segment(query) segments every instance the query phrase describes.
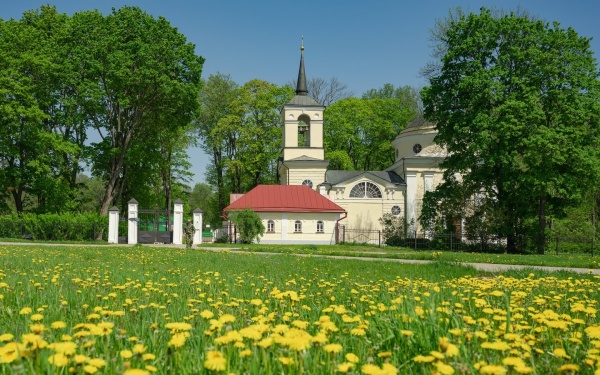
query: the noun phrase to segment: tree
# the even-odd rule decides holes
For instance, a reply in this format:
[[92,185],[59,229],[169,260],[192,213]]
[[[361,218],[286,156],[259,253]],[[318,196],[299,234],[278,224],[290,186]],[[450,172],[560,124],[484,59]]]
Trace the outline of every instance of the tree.
[[395,99],[369,99],[347,98],[338,101],[326,109],[324,139],[326,153],[325,157],[333,161],[336,168],[355,170],[382,170],[394,162],[394,152],[391,143],[396,136],[413,118],[413,113],[411,109],[400,105],[399,101]]
[[248,209],[234,212],[229,215],[230,220],[234,223],[240,236],[241,242],[247,244],[253,243],[254,241],[259,242],[261,236],[265,233],[265,228],[259,215],[252,210]]
[[[424,219],[440,213],[437,209],[459,189],[465,198],[479,194],[485,202],[502,220],[497,233],[507,239],[507,250],[516,252],[516,237],[523,233],[529,219],[537,218],[537,251],[543,254],[547,216],[561,217],[567,208],[578,204],[589,186],[597,186],[600,177],[598,153],[600,101],[597,66],[587,38],[580,37],[573,29],[561,29],[556,22],[552,25],[513,14],[496,17],[486,8],[478,14],[471,14],[451,23],[446,33],[446,50],[439,73],[430,78],[430,85],[422,93],[426,117],[437,124],[436,142],[447,149],[449,155],[442,164],[446,181],[437,188],[435,194],[428,194]],[[453,178],[458,174],[462,179]]]
[[422,104],[419,91],[413,87],[407,86],[394,87],[392,84],[386,83],[382,88],[376,89],[371,89],[364,93],[362,97],[364,99],[394,99],[398,101],[402,111],[408,111],[407,117],[411,117],[411,120],[422,114]]
[[106,190],[100,212],[106,214],[117,193],[120,184],[126,177],[127,170],[124,164],[128,150],[140,140],[145,132],[157,127],[175,129],[189,124],[196,115],[203,59],[195,54],[193,45],[162,17],[156,19],[135,7],[124,7],[104,17],[97,11],[77,13],[73,16],[74,27],[78,28],[82,47],[73,51],[83,60],[87,60],[84,71],[86,78],[79,88],[79,103],[84,109],[94,128],[101,135],[101,141],[92,145],[92,155],[96,173],[103,176],[107,182]]
[[8,190],[13,198],[16,211],[20,214],[24,209],[23,201],[26,194],[37,197],[37,211],[59,211],[72,208],[73,199],[69,189],[75,185],[74,178],[70,181],[64,172],[69,168],[80,168],[75,161],[81,150],[72,142],[70,134],[61,133],[56,126],[56,119],[51,116],[60,106],[59,94],[63,88],[61,80],[64,60],[59,52],[60,41],[66,27],[66,16],[58,14],[55,8],[47,6],[37,11],[26,12],[20,20],[0,21],[0,178],[3,190]]
[[[354,94],[350,89],[349,91],[347,84],[340,82],[336,77],[332,77],[328,80],[320,77],[316,77],[308,80],[307,85],[308,96],[314,99],[319,103],[326,107],[339,100],[352,97]],[[293,80],[288,83],[288,86],[295,89],[297,86],[297,80]]]
[[[432,60],[428,62],[419,70],[419,75],[424,78],[429,79],[439,74],[442,66],[441,60],[445,55],[447,51],[447,33],[453,23],[459,22],[470,13],[461,7],[456,7],[450,9],[446,18],[436,19],[433,27],[429,31],[430,35],[429,38],[431,50],[430,53]],[[531,20],[537,19],[522,7],[518,6],[512,13],[517,17],[525,17]],[[506,11],[498,8],[493,8],[489,11],[494,18],[500,18],[510,13]]]
[[220,225],[222,220],[221,215],[221,211],[216,210],[216,195],[211,186],[204,183],[196,183],[188,197],[188,206],[193,210],[199,207],[203,212],[203,219],[206,223],[210,223],[212,225]]
[[[228,125],[241,122],[242,112],[240,108],[236,106],[235,100],[238,95],[238,86],[229,75],[217,74],[209,76],[208,80],[204,81],[199,98],[201,109],[200,115],[196,122],[202,148],[211,158],[207,173],[207,181],[216,186],[218,212],[222,211],[228,204],[226,198],[228,194],[225,189],[225,164],[227,160],[227,145],[232,143],[231,139],[235,139],[235,128]],[[224,127],[231,130],[224,130]]]

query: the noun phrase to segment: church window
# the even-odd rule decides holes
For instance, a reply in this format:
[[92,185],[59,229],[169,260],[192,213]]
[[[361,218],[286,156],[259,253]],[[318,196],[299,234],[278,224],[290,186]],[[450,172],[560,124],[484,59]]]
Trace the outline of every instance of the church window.
[[317,221],[317,233],[323,233],[324,231],[324,225],[323,221]]
[[382,194],[380,189],[374,184],[370,182],[360,182],[353,187],[350,193],[350,198],[382,198]]
[[310,147],[310,118],[306,115],[299,116],[298,129],[298,147]]
[[302,185],[308,186],[309,188],[313,188],[313,182],[310,180],[307,179],[302,182]]
[[267,232],[274,232],[274,222],[273,220],[269,220],[267,223]]
[[302,225],[301,221],[297,220],[295,222],[294,228],[294,232],[297,233],[301,233],[302,231]]

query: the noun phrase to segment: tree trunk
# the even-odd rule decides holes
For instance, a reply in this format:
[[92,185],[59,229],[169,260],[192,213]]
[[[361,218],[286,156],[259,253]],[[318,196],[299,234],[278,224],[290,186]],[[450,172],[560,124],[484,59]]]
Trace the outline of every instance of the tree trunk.
[[538,249],[538,254],[543,255],[545,251],[545,246],[546,238],[545,234],[546,224],[546,212],[545,214],[546,206],[546,196],[540,196],[539,201],[539,224]]
[[[106,191],[101,205],[100,214],[103,215],[108,215],[109,207],[113,200],[115,195],[117,182],[118,177],[123,165],[124,157],[126,151],[128,147],[128,144],[131,138],[131,131],[126,136],[121,145],[121,151],[117,159],[113,159],[113,165],[111,169],[111,175],[107,185]],[[122,176],[125,178],[125,175]]]

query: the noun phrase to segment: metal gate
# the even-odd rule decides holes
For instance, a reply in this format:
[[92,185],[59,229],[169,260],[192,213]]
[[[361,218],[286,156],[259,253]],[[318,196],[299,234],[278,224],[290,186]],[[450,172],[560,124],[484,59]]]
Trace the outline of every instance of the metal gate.
[[140,209],[138,212],[138,243],[172,243],[172,219],[170,210],[156,210]]

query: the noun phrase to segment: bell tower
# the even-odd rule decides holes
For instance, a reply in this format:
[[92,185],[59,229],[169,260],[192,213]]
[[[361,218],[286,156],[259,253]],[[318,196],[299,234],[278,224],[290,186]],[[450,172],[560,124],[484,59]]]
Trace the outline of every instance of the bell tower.
[[293,99],[284,106],[283,113],[283,144],[282,155],[279,160],[278,166],[279,182],[284,185],[298,185],[303,184],[315,189],[321,183],[325,181],[325,173],[329,162],[324,159],[323,128],[323,115],[325,107],[312,98],[308,96],[307,83],[304,65],[304,47],[303,41],[300,48],[301,52],[300,65],[298,74],[296,94]]

